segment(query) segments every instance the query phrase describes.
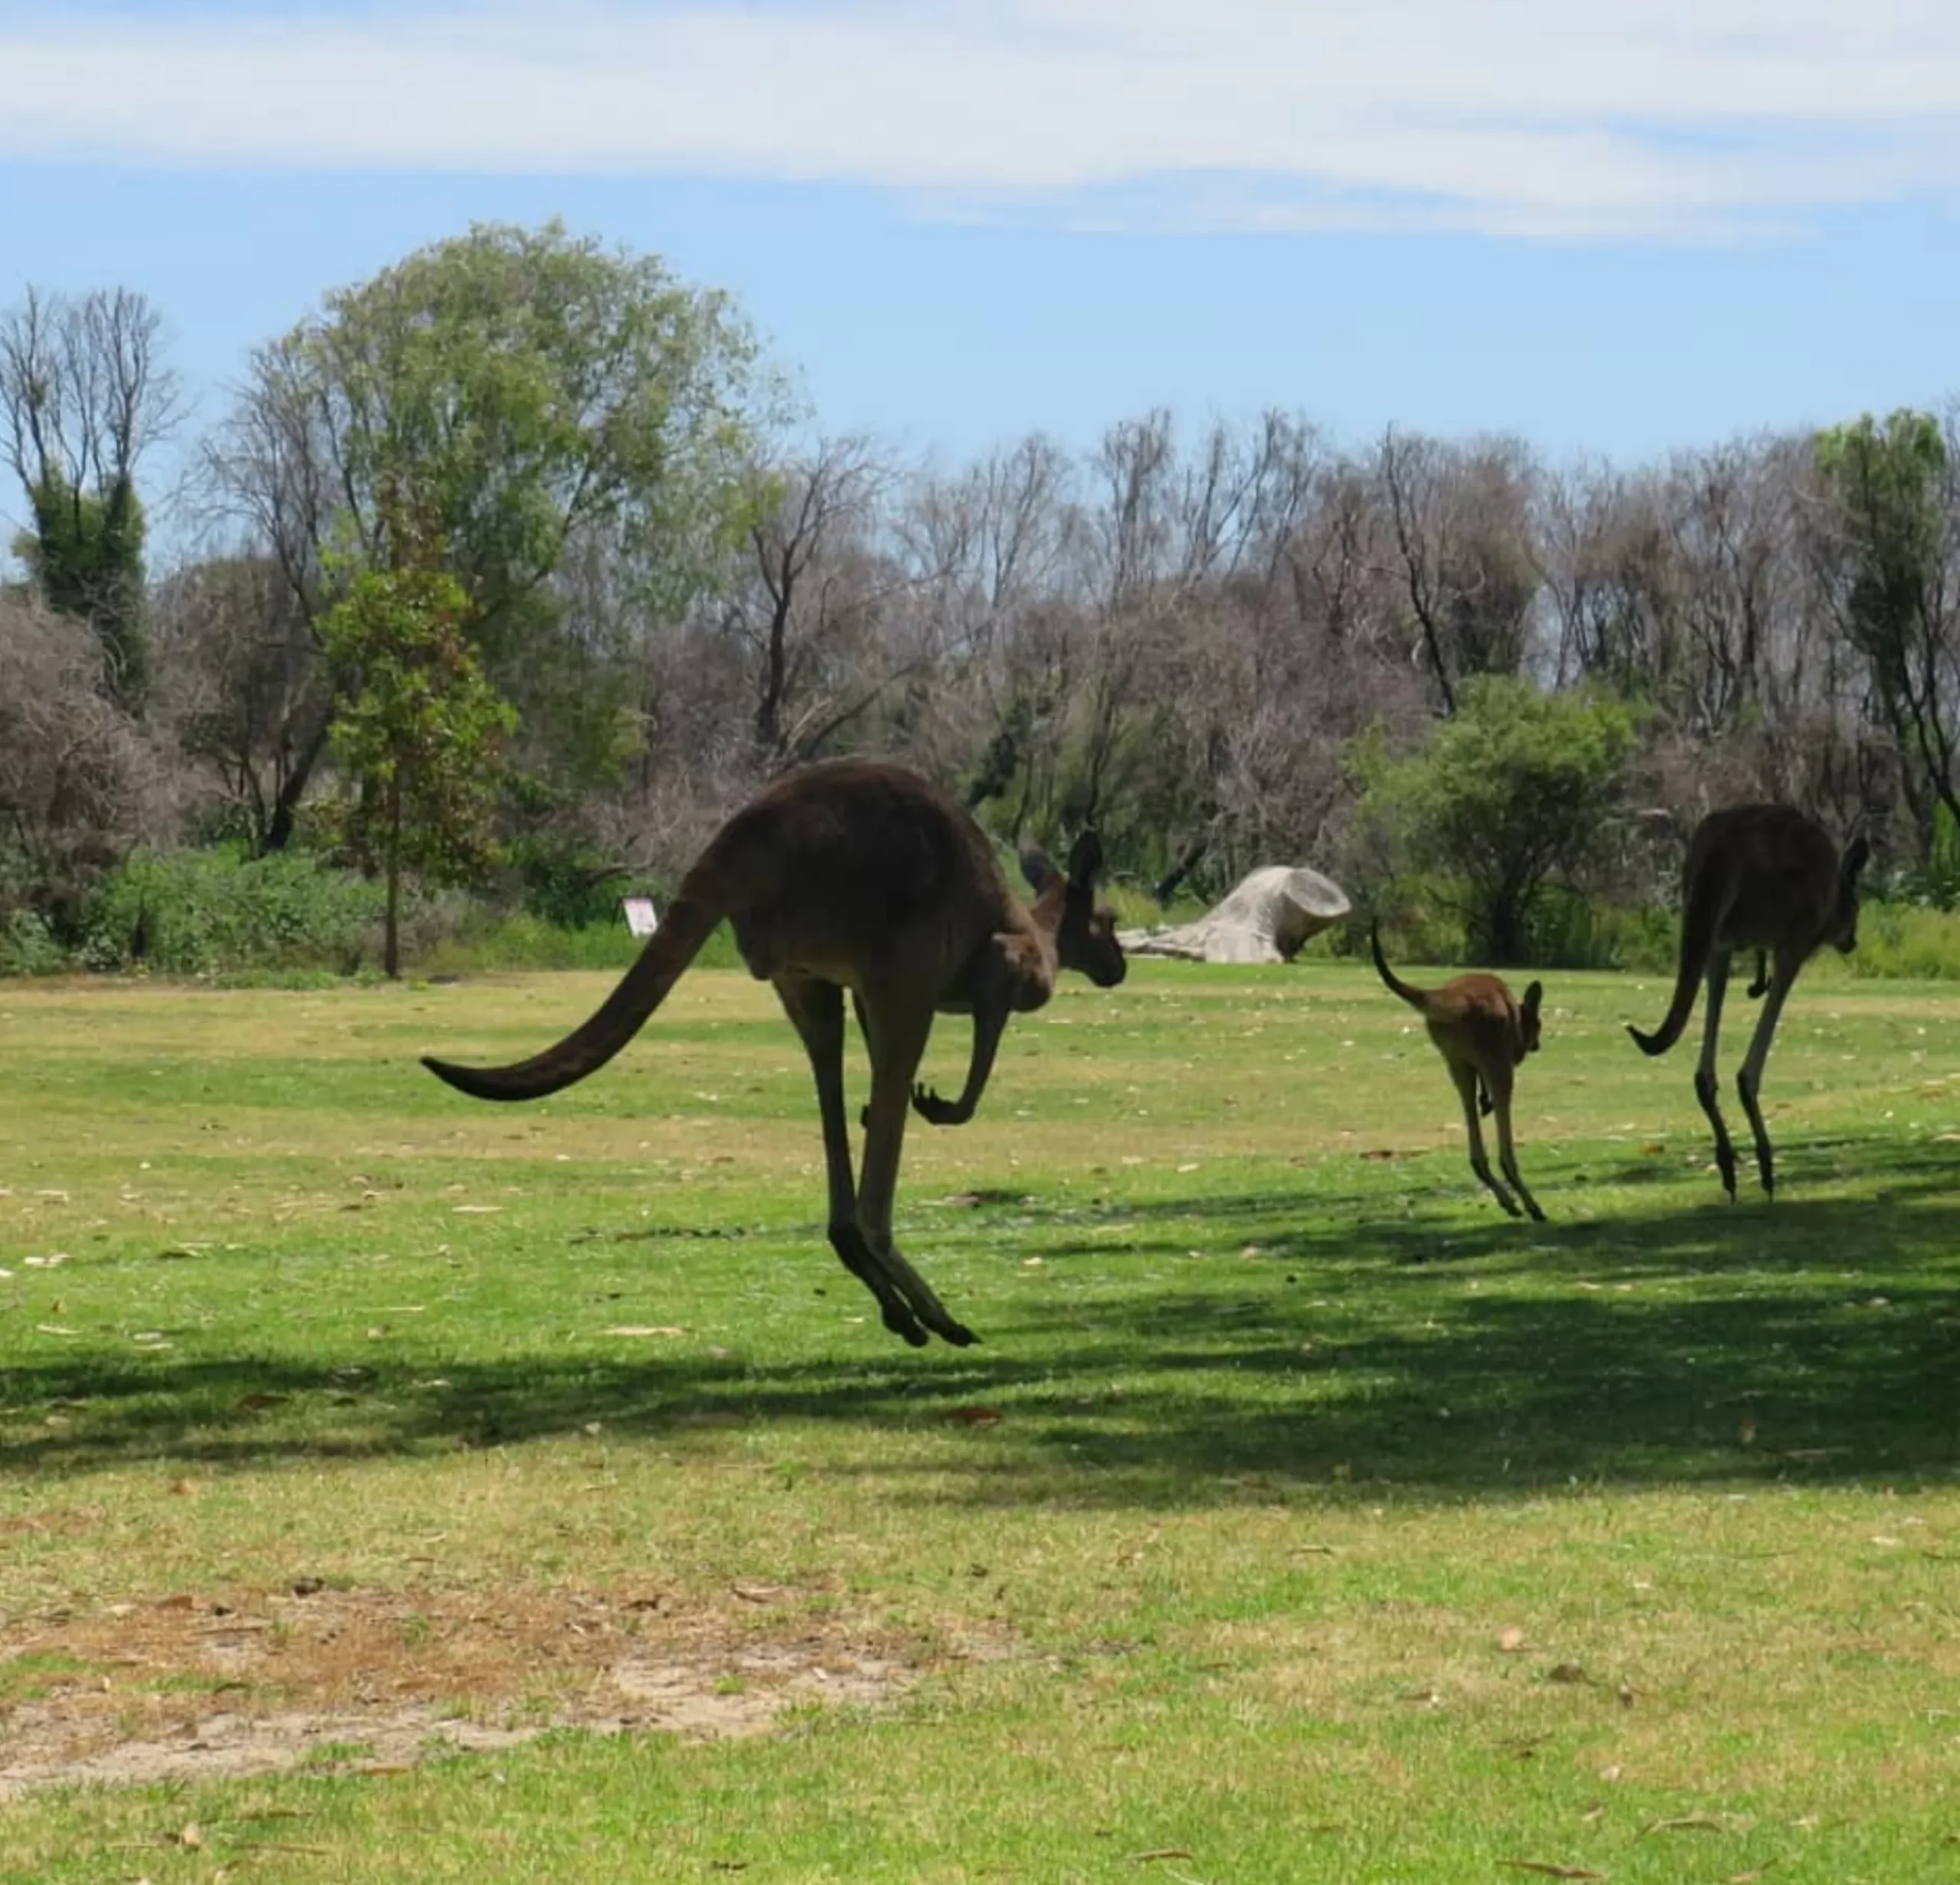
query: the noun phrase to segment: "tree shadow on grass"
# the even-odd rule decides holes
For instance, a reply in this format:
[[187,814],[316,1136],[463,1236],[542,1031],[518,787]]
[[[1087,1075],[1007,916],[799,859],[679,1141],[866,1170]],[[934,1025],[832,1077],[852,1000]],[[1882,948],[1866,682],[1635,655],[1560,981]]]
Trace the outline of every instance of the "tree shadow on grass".
[[[1521,1226],[1503,1217],[1374,1221],[1328,1190],[1160,1200],[1101,1211],[1016,1200],[1001,1259],[1038,1252],[1053,1268],[1039,1296],[1004,1291],[975,1350],[911,1354],[864,1327],[865,1352],[772,1361],[692,1352],[631,1357],[551,1347],[486,1361],[427,1354],[350,1373],[278,1354],[185,1360],[75,1351],[0,1367],[0,1402],[11,1414],[0,1471],[41,1474],[153,1462],[223,1465],[513,1446],[571,1435],[599,1420],[611,1436],[713,1456],[729,1426],[822,1425],[841,1439],[824,1471],[892,1478],[903,1496],[1021,1506],[1045,1502],[1184,1509],[1310,1486],[1332,1496],[1478,1499],[1566,1486],[1922,1482],[1960,1465],[1960,1204],[1951,1162],[1859,1142],[1845,1149],[1866,1182],[1860,1197],[1720,1201]],[[1079,1230],[1085,1216],[1119,1222],[1129,1242],[1119,1267]],[[978,1210],[957,1234],[988,1246],[997,1237]],[[1209,1250],[1191,1256],[1191,1220],[1213,1227]],[[932,1442],[893,1448],[893,1433]]]

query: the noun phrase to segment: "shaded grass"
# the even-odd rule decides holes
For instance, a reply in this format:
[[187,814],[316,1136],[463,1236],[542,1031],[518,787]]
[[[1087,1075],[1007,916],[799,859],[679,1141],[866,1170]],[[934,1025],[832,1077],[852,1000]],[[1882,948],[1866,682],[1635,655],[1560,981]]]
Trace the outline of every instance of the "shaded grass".
[[[920,1683],[891,1709],[813,1710],[768,1743],[708,1747],[575,1737],[389,1777],[328,1776],[0,1805],[7,1846],[51,1880],[100,1877],[117,1839],[275,1804],[342,1877],[1488,1877],[1507,1857],[1588,1864],[1617,1878],[1918,1877],[1939,1861],[1955,1638],[1960,1005],[1928,988],[1805,980],[1766,1083],[1785,1194],[1721,1201],[1681,1050],[1648,1063],[1619,1032],[1662,1005],[1658,981],[1560,977],[1519,1099],[1522,1164],[1553,1222],[1515,1225],[1474,1184],[1441,1068],[1365,971],[1214,971],[1144,963],[1114,997],[1076,989],[1012,1031],[980,1121],[911,1138],[898,1220],[910,1251],[984,1345],[905,1351],[826,1250],[808,1074],[766,992],[733,975],[691,975],[618,1068],[535,1109],[473,1107],[420,1073],[417,1051],[502,1058],[537,1047],[590,1008],[606,977],[276,995],[75,985],[0,990],[0,1623],[45,1658],[54,1619],[181,1589],[236,1596],[311,1576],[381,1593],[663,1589],[700,1615],[758,1576],[803,1591],[781,1622],[841,1610],[912,1642]],[[253,1876],[320,1877],[320,1859],[259,1854]],[[931,1066],[957,1067],[965,1041],[949,1027]]]

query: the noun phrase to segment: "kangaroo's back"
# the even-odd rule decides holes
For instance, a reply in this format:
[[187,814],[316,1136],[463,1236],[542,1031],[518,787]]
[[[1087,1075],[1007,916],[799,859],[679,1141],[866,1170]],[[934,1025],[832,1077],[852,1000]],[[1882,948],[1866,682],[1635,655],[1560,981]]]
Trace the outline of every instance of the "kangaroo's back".
[[1720,910],[1712,946],[1731,950],[1753,947],[1811,954],[1828,938],[1838,901],[1839,859],[1836,845],[1818,822],[1789,805],[1766,804],[1728,808],[1710,815],[1695,832],[1684,870],[1690,887],[1697,883],[1720,886],[1720,897],[1710,900]]
[[423,1064],[447,1083],[477,1098],[512,1100],[541,1097],[583,1078],[615,1057],[657,1008],[720,921],[730,921],[746,963],[759,978],[804,975],[857,988],[884,977],[936,994],[995,932],[1024,920],[984,835],[966,810],[936,783],[900,766],[864,760],[817,764],[785,774],[728,818],[687,874],[658,929],[603,1005],[568,1037],[528,1060],[503,1067],[471,1067],[426,1056]]
[[730,818],[701,859],[723,886],[721,900],[749,968],[760,978],[802,972],[853,985],[900,957],[920,974],[930,964],[949,977],[987,936],[1014,923],[1021,909],[985,836],[964,806],[933,782],[903,768],[873,760],[829,761],[782,776]]
[[1817,820],[1789,805],[1763,802],[1721,809],[1704,818],[1691,838],[1683,867],[1683,917],[1675,985],[1668,1013],[1653,1034],[1628,1027],[1633,1039],[1648,1054],[1662,1054],[1677,1040],[1690,1017],[1701,980],[1714,953],[1754,948],[1774,952],[1791,973],[1821,946],[1855,934],[1857,874],[1866,854],[1862,838],[1841,858],[1835,844]]

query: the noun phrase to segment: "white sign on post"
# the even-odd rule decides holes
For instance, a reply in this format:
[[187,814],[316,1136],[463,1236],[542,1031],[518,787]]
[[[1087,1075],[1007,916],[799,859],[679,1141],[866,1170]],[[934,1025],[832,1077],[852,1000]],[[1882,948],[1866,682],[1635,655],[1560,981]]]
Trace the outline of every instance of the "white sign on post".
[[658,923],[655,907],[651,899],[642,897],[627,897],[621,900],[630,934],[636,938],[647,937],[655,933]]

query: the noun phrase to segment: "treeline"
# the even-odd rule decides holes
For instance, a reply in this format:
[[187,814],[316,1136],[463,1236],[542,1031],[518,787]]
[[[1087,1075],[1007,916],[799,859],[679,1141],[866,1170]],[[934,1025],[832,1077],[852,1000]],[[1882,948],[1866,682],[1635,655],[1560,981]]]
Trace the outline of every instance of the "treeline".
[[1684,450],[1660,464],[1548,463],[1514,439],[1336,440],[1289,413],[1181,433],[1161,412],[1125,421],[1080,453],[1037,434],[964,466],[903,462],[872,439],[815,436],[728,299],[551,225],[476,227],[341,292],[256,352],[229,409],[188,447],[195,550],[152,570],[145,555],[144,461],[181,417],[157,312],[127,292],[27,298],[0,318],[0,444],[29,521],[14,547],[25,579],[0,595],[0,926],[20,959],[139,956],[184,874],[158,861],[188,848],[276,861],[289,887],[319,867],[358,871],[389,939],[449,885],[571,926],[609,913],[624,887],[666,887],[728,809],[780,769],[848,751],[897,756],[952,784],[1002,838],[1100,828],[1114,874],[1139,897],[1210,896],[1260,862],[1310,861],[1445,952],[1504,960],[1610,961],[1645,911],[1671,902],[1685,828],[1713,804],[1772,797],[1871,832],[1885,886],[1944,907],[1960,889],[1955,744],[1960,731],[1960,436],[1952,409]]

